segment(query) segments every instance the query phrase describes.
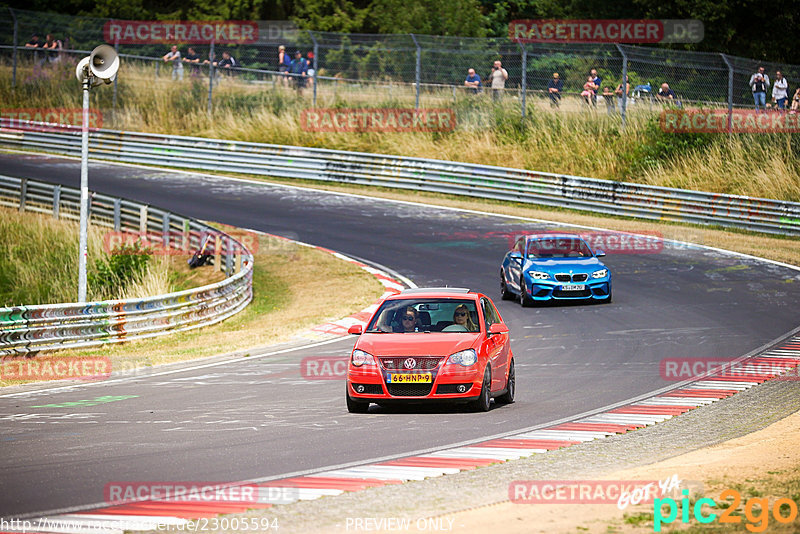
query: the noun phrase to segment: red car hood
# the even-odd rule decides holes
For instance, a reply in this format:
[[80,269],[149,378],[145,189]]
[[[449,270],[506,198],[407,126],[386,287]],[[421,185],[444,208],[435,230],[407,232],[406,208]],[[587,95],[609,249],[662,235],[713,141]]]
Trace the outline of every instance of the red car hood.
[[367,333],[361,335],[355,347],[376,356],[446,356],[472,347],[481,334],[476,333]]

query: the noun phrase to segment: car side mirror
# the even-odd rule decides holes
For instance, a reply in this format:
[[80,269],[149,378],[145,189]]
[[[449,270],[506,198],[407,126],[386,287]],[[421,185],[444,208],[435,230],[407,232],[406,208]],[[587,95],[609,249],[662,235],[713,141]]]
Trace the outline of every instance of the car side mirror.
[[603,250],[599,249],[597,251],[596,249],[595,256],[598,257],[602,257],[606,256],[606,254]]
[[490,326],[489,335],[509,333],[509,329],[505,323],[495,323]]
[[361,335],[363,330],[362,325],[356,324],[350,326],[348,330],[348,334]]
[[517,261],[521,261],[522,260],[522,256],[521,253],[514,251],[509,254],[509,257],[513,260]]

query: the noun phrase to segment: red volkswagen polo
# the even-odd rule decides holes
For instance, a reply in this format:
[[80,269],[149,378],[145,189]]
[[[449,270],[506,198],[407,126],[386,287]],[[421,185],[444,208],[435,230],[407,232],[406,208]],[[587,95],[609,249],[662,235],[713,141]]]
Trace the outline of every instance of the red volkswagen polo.
[[360,335],[352,352],[348,367],[346,400],[349,412],[366,413],[371,403],[383,404],[434,401],[467,402],[477,411],[488,411],[492,397],[498,402],[513,403],[515,391],[515,378],[513,354],[510,349],[509,332],[490,298],[482,294],[459,288],[416,288],[385,298],[363,330],[359,324],[350,328],[350,333]]

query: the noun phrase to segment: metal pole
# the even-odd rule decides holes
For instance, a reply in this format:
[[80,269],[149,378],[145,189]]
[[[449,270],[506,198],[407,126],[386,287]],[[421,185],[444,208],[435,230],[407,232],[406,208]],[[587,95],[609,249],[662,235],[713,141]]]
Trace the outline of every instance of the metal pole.
[[209,88],[208,95],[207,112],[209,116],[212,114],[212,98],[213,90],[214,70],[215,52],[214,41],[212,40],[210,45],[209,58]]
[[17,56],[18,36],[18,22],[15,14],[12,8],[8,8],[13,20],[13,56],[12,79],[12,88],[16,87]]
[[317,81],[318,59],[318,54],[319,50],[318,43],[314,36],[312,31],[308,30],[309,35],[312,39],[314,56],[313,61],[313,68],[314,72],[313,79],[313,107],[316,108],[317,106]]
[[[113,82],[113,86],[112,109],[112,124],[115,124],[117,101],[117,76],[115,76]],[[116,53],[118,53],[119,44],[117,40],[114,45]]]
[[419,109],[420,105],[420,91],[421,69],[421,49],[414,34],[409,34],[411,37],[416,47],[416,64],[415,87],[416,96],[415,105],[415,109]]
[[522,110],[521,112],[523,122],[526,117],[526,86],[527,82],[526,78],[527,70],[527,51],[523,43],[518,43],[522,50],[522,65],[521,88],[521,103]]
[[728,113],[727,124],[728,134],[732,133],[732,122],[733,100],[733,84],[734,70],[726,55],[724,54],[720,54],[723,60],[728,68]]
[[622,105],[621,109],[622,129],[624,132],[626,125],[627,95],[628,61],[627,55],[619,44],[616,44],[617,49],[621,54],[623,59],[622,78]]
[[80,182],[80,227],[79,250],[79,269],[78,302],[82,303],[86,302],[87,288],[87,275],[86,271],[87,253],[88,211],[88,143],[89,99],[90,77],[86,76],[83,82],[83,103]]

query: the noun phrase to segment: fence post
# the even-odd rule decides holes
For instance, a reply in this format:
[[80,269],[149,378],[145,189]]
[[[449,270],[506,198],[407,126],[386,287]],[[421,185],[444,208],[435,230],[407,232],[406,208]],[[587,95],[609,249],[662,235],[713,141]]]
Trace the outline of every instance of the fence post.
[[170,212],[164,212],[162,219],[162,250],[167,250],[170,246]]
[[414,42],[416,49],[416,63],[415,86],[416,97],[415,104],[415,109],[419,109],[420,105],[420,91],[421,69],[421,49],[416,38],[414,34],[409,34]]
[[622,86],[621,84],[622,92],[622,105],[620,110],[622,122],[622,129],[624,132],[626,125],[627,96],[628,60],[627,55],[624,50],[619,44],[615,43],[615,45],[622,56]]
[[522,64],[521,87],[521,113],[522,121],[524,122],[526,116],[526,88],[527,82],[526,78],[527,72],[527,51],[523,43],[519,41],[519,45],[522,51]]
[[233,259],[234,261],[232,246],[232,239],[229,235],[226,238],[225,270],[226,276],[231,276],[233,267]]
[[314,73],[312,82],[313,84],[313,97],[312,104],[315,109],[317,106],[317,81],[318,59],[318,49],[319,51],[318,43],[311,30],[308,30],[309,36],[311,37],[313,44],[313,51],[314,55],[313,62],[313,67]]
[[213,39],[210,44],[209,59],[209,88],[208,95],[207,112],[209,116],[212,114],[212,102],[213,88],[214,72],[215,50],[215,44]]
[[13,9],[9,7],[9,11],[11,15],[13,22],[13,51],[12,84],[12,88],[15,88],[16,84],[17,58],[18,34],[18,22],[15,14]]
[[732,65],[725,54],[723,53],[720,54],[728,69],[728,111],[727,124],[728,134],[732,133],[732,122],[733,100],[733,84],[734,70]]
[[53,201],[53,213],[54,219],[59,219],[60,215],[60,203],[62,186],[57,184],[54,188]]

